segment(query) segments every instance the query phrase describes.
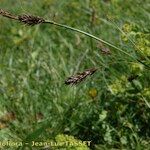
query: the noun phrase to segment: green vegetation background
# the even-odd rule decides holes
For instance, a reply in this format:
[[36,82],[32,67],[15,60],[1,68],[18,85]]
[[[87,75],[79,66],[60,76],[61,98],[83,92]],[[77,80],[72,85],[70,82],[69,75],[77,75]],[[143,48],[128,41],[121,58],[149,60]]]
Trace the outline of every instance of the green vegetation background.
[[[92,141],[90,149],[132,149],[141,150],[150,149],[150,76],[150,72],[148,68],[132,59],[120,52],[105,45],[101,46],[97,41],[83,35],[58,27],[50,25],[39,25],[31,27],[26,26],[6,18],[0,17],[0,140],[30,141],[46,141],[47,139],[55,141],[68,140],[75,141],[75,139],[87,141]],[[44,17],[44,18],[74,27],[90,33],[117,46],[148,65],[150,65],[150,15],[149,10],[150,4],[148,0],[75,0],[0,0],[0,8],[11,12],[15,14],[21,14],[28,13]],[[92,76],[77,86],[67,86],[63,83],[67,77],[76,73],[92,67],[96,67],[101,69]],[[77,150],[83,150],[89,148],[81,145],[81,147],[61,147],[60,149]],[[109,48],[110,54],[101,51]],[[43,149],[37,147],[31,149]],[[10,150],[15,148],[7,147]],[[55,147],[51,149],[59,149]]]

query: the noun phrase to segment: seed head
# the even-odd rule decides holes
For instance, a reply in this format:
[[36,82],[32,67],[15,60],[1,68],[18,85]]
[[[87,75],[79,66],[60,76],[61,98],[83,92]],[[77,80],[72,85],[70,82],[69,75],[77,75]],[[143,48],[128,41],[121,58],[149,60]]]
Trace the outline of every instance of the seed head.
[[71,85],[69,84],[74,85],[75,85],[83,81],[86,77],[91,75],[95,73],[97,70],[96,68],[90,68],[92,69],[85,70],[85,71],[81,73],[77,73],[77,74],[72,76],[68,78],[65,82],[66,85]]
[[8,18],[18,20],[18,17],[2,9],[0,9],[0,15],[1,15]]
[[40,24],[46,21],[42,18],[37,16],[34,16],[25,14],[23,15],[19,15],[18,18],[19,21],[27,25],[31,25],[32,26],[38,24]]

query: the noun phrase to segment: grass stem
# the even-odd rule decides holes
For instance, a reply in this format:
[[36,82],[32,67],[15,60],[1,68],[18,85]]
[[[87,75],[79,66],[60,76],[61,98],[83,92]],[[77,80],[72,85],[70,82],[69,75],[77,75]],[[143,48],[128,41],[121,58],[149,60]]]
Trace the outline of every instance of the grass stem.
[[67,25],[62,24],[52,21],[47,20],[43,23],[46,23],[54,25],[65,28],[65,29],[69,29],[69,30],[77,32],[85,35],[94,39],[107,45],[119,51],[132,58],[138,62],[142,64],[148,68],[150,69],[150,66],[149,66],[138,59],[134,57],[125,51],[108,42],[91,34],[76,28],[71,27]]

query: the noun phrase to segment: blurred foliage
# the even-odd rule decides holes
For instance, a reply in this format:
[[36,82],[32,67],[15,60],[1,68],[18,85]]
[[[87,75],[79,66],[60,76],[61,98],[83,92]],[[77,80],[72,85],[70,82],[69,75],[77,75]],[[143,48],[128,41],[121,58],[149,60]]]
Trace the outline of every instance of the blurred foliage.
[[144,29],[141,31],[140,32],[141,29],[138,25],[130,23],[126,23],[125,25],[124,23],[123,30],[126,34],[123,34],[122,37],[123,41],[127,41],[126,42],[130,40],[128,39],[132,39],[132,41],[134,41],[136,43],[135,48],[137,51],[139,53],[144,56],[150,57],[150,36],[149,31],[148,31],[145,29]]
[[[63,147],[63,149],[87,150],[88,148],[97,150],[106,149],[126,149],[147,150],[150,146],[150,130],[149,126],[150,120],[150,71],[147,67],[118,51],[109,47],[110,54],[103,54],[101,49],[109,48],[105,45],[99,47],[96,41],[77,33],[54,26],[44,25],[29,27],[8,19],[0,17],[0,120],[0,140],[17,140],[25,142],[53,140],[51,141],[91,141],[90,147],[83,145],[80,147]],[[112,43],[117,46],[124,49],[129,53],[145,64],[150,65],[150,27],[149,0],[143,0],[128,1],[118,0],[69,0],[42,0],[38,0],[34,1],[30,0],[0,0],[1,8],[9,11],[15,14],[30,13],[36,15],[83,30]],[[65,86],[64,82],[67,77],[78,72],[92,67],[100,68],[98,72],[82,83],[76,86]],[[12,150],[14,149],[8,146],[8,149]],[[37,147],[31,149],[42,149]]]
[[86,144],[82,143],[82,141],[78,140],[77,141],[74,137],[66,135],[57,135],[55,139],[57,143],[62,143],[60,142],[65,143],[64,145],[66,146],[63,146],[64,148],[61,147],[61,149],[68,150],[72,149],[73,150],[89,150],[89,149]]

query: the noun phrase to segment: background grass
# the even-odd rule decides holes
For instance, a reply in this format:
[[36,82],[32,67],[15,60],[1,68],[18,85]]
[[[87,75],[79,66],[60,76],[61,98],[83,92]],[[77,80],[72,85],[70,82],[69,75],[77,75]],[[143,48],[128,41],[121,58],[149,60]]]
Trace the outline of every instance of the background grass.
[[[103,54],[98,42],[86,36],[58,27],[50,25],[43,25],[31,27],[25,26],[14,21],[1,17],[0,20],[0,115],[0,140],[13,140],[26,141],[30,142],[34,140],[43,141],[49,139],[57,141],[57,136],[61,134],[62,136],[69,135],[81,140],[87,140],[92,141],[90,149],[149,149],[150,145],[150,130],[149,126],[150,118],[150,77],[150,72],[146,67],[118,51],[105,45],[110,50],[111,54]],[[69,0],[42,0],[31,1],[27,0],[0,0],[0,7],[13,13],[17,14],[28,13],[41,16],[47,19],[51,20],[77,28],[90,33],[126,50],[130,54],[149,66],[150,51],[149,47],[150,35],[150,24],[149,4],[148,0],[143,1],[141,0],[129,1],[117,0],[103,1],[95,0]],[[76,86],[67,86],[63,83],[67,77],[75,73],[79,72],[92,67],[97,67],[101,70],[84,82]],[[8,149],[15,149],[11,147],[4,147]],[[129,39],[135,42],[133,45]],[[78,147],[67,149],[79,149]],[[131,81],[131,77],[136,78]],[[126,33],[126,37],[123,33]]]

